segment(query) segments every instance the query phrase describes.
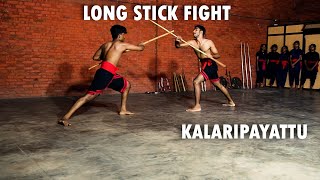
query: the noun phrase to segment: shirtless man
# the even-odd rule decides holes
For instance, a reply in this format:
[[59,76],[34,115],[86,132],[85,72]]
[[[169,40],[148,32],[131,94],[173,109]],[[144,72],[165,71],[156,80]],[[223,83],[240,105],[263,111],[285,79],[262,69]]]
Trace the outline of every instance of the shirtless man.
[[115,73],[118,69],[117,66],[121,56],[125,51],[144,51],[144,47],[141,43],[138,46],[127,43],[124,42],[127,31],[125,27],[119,25],[115,25],[110,28],[113,41],[107,42],[101,46],[93,56],[93,60],[99,61],[102,60],[101,67],[96,72],[93,80],[90,86],[86,95],[77,100],[77,101],[59,122],[57,123],[66,126],[72,125],[68,122],[73,113],[78,109],[84,104],[92,100],[96,97],[101,94],[104,89],[109,88],[122,93],[121,100],[121,108],[119,114],[122,115],[130,115],[134,113],[127,111],[126,106],[127,98],[130,88],[130,83],[126,79]]
[[[210,40],[205,38],[206,29],[200,25],[196,25],[193,31],[194,40],[186,41],[190,44],[205,52],[208,56],[206,56],[196,51],[195,52],[202,65],[202,70],[194,80],[193,83],[195,91],[195,106],[185,111],[192,112],[201,111],[200,101],[201,89],[200,91],[201,86],[201,82],[209,80],[213,83],[213,85],[220,89],[227,99],[228,103],[222,105],[227,106],[236,106],[230,95],[228,91],[224,86],[220,84],[220,80],[217,73],[218,69],[217,64],[211,58],[217,59],[221,57],[220,56],[216,48],[214,43]],[[182,39],[179,35],[176,39],[175,44],[177,48],[184,47],[190,46],[186,43],[182,43]]]

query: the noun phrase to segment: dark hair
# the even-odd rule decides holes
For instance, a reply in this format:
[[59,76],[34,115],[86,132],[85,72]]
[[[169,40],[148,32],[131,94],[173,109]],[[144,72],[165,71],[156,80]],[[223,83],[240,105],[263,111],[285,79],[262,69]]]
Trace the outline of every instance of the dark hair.
[[276,48],[278,48],[277,44],[273,44],[271,47],[271,49]]
[[115,25],[111,27],[110,30],[113,40],[115,40],[118,36],[120,34],[125,33],[126,35],[127,31],[126,28],[123,26],[119,25]]
[[296,41],[292,44],[296,44],[297,43],[300,47],[300,42],[298,41]]
[[309,51],[311,48],[311,46],[313,46],[315,50],[316,48],[316,44],[310,44],[309,47]]
[[260,51],[262,51],[262,47],[265,46],[267,49],[267,45],[265,44],[261,44],[260,47]]
[[206,30],[204,26],[200,25],[197,25],[193,28],[199,28],[202,32],[203,30],[203,36],[205,36],[206,32]]
[[288,48],[285,44],[281,49],[281,52],[282,54],[284,47],[287,51],[288,53]]

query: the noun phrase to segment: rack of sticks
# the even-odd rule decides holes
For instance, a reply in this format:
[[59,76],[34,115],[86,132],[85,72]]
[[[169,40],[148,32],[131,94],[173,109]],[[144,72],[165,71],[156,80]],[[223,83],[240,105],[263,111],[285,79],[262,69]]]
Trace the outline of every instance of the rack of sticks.
[[242,77],[242,88],[245,89],[251,89],[253,88],[252,75],[252,70],[250,54],[250,48],[248,43],[243,42],[242,41],[240,46],[241,48],[240,55],[241,59]]
[[162,93],[165,92],[171,92],[171,89],[169,81],[167,77],[160,77],[160,81],[158,83],[158,91],[156,91]]
[[187,90],[185,82],[186,82],[184,73],[180,74],[176,74],[174,71],[173,76],[173,80],[175,92],[186,92]]

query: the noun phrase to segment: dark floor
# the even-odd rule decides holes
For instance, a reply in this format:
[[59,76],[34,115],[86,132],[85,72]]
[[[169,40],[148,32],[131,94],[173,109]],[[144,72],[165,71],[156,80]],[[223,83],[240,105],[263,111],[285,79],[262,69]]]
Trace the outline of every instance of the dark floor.
[[[221,107],[225,100],[220,92],[208,92],[203,95],[202,104],[203,112],[193,113],[184,112],[186,108],[193,103],[193,97],[191,93],[185,94],[136,94],[130,95],[127,108],[137,114],[130,116],[121,117],[117,115],[120,95],[109,95],[101,96],[93,102],[80,109],[72,119],[72,127],[63,127],[56,124],[57,118],[62,116],[77,98],[65,97],[0,100],[0,179],[7,179],[146,179],[150,180],[157,179],[304,179],[320,179],[320,92],[266,89],[258,90],[235,90],[231,91],[237,105],[235,108]],[[243,123],[247,124],[268,123],[273,124],[308,123],[308,137],[304,140],[248,140],[181,140],[181,127],[182,123],[205,124],[238,124]]]

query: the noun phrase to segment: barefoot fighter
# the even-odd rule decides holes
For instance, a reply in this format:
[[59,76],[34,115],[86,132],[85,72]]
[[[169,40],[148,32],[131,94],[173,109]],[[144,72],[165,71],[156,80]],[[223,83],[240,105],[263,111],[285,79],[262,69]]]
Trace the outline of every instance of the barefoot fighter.
[[226,88],[220,84],[217,72],[218,70],[217,63],[223,67],[227,67],[217,60],[220,56],[214,44],[211,40],[203,38],[206,31],[204,27],[200,25],[195,26],[193,33],[194,33],[194,40],[186,41],[180,37],[176,35],[157,23],[151,20],[150,21],[154,24],[166,31],[175,37],[176,37],[176,46],[177,48],[190,46],[194,49],[197,56],[200,60],[202,65],[202,69],[199,75],[195,78],[194,82],[195,94],[195,107],[185,110],[189,112],[201,111],[200,100],[201,90],[200,83],[206,80],[210,80],[216,87],[220,89],[222,93],[227,97],[228,103],[222,105],[227,106],[235,106],[235,104]]
[[206,29],[200,25],[196,25],[193,31],[194,40],[187,41],[187,43],[182,43],[182,37],[178,36],[175,43],[177,48],[190,46],[187,44],[190,44],[199,49],[203,51],[206,55],[197,51],[195,51],[196,55],[200,60],[202,66],[201,71],[198,75],[193,81],[195,92],[195,107],[185,110],[192,112],[197,111],[201,111],[200,100],[201,89],[200,85],[202,81],[210,80],[214,86],[220,89],[227,99],[228,103],[222,105],[227,106],[236,106],[230,95],[227,89],[221,84],[217,71],[218,71],[218,67],[216,62],[211,59],[216,59],[221,58],[217,50],[213,41],[205,38]]
[[100,69],[96,71],[94,78],[90,86],[86,95],[77,100],[77,101],[59,122],[57,123],[66,126],[72,125],[68,122],[73,113],[78,109],[84,104],[92,100],[96,97],[101,94],[104,89],[109,88],[122,93],[121,100],[121,108],[119,114],[122,115],[130,115],[134,113],[127,111],[126,106],[127,98],[130,88],[130,83],[125,79],[116,73],[118,63],[122,54],[127,51],[144,51],[144,45],[162,37],[169,34],[169,33],[156,37],[148,41],[139,44],[138,46],[127,43],[124,42],[127,31],[125,27],[118,25],[113,25],[110,30],[113,40],[102,45],[93,56],[93,60],[102,60]]

